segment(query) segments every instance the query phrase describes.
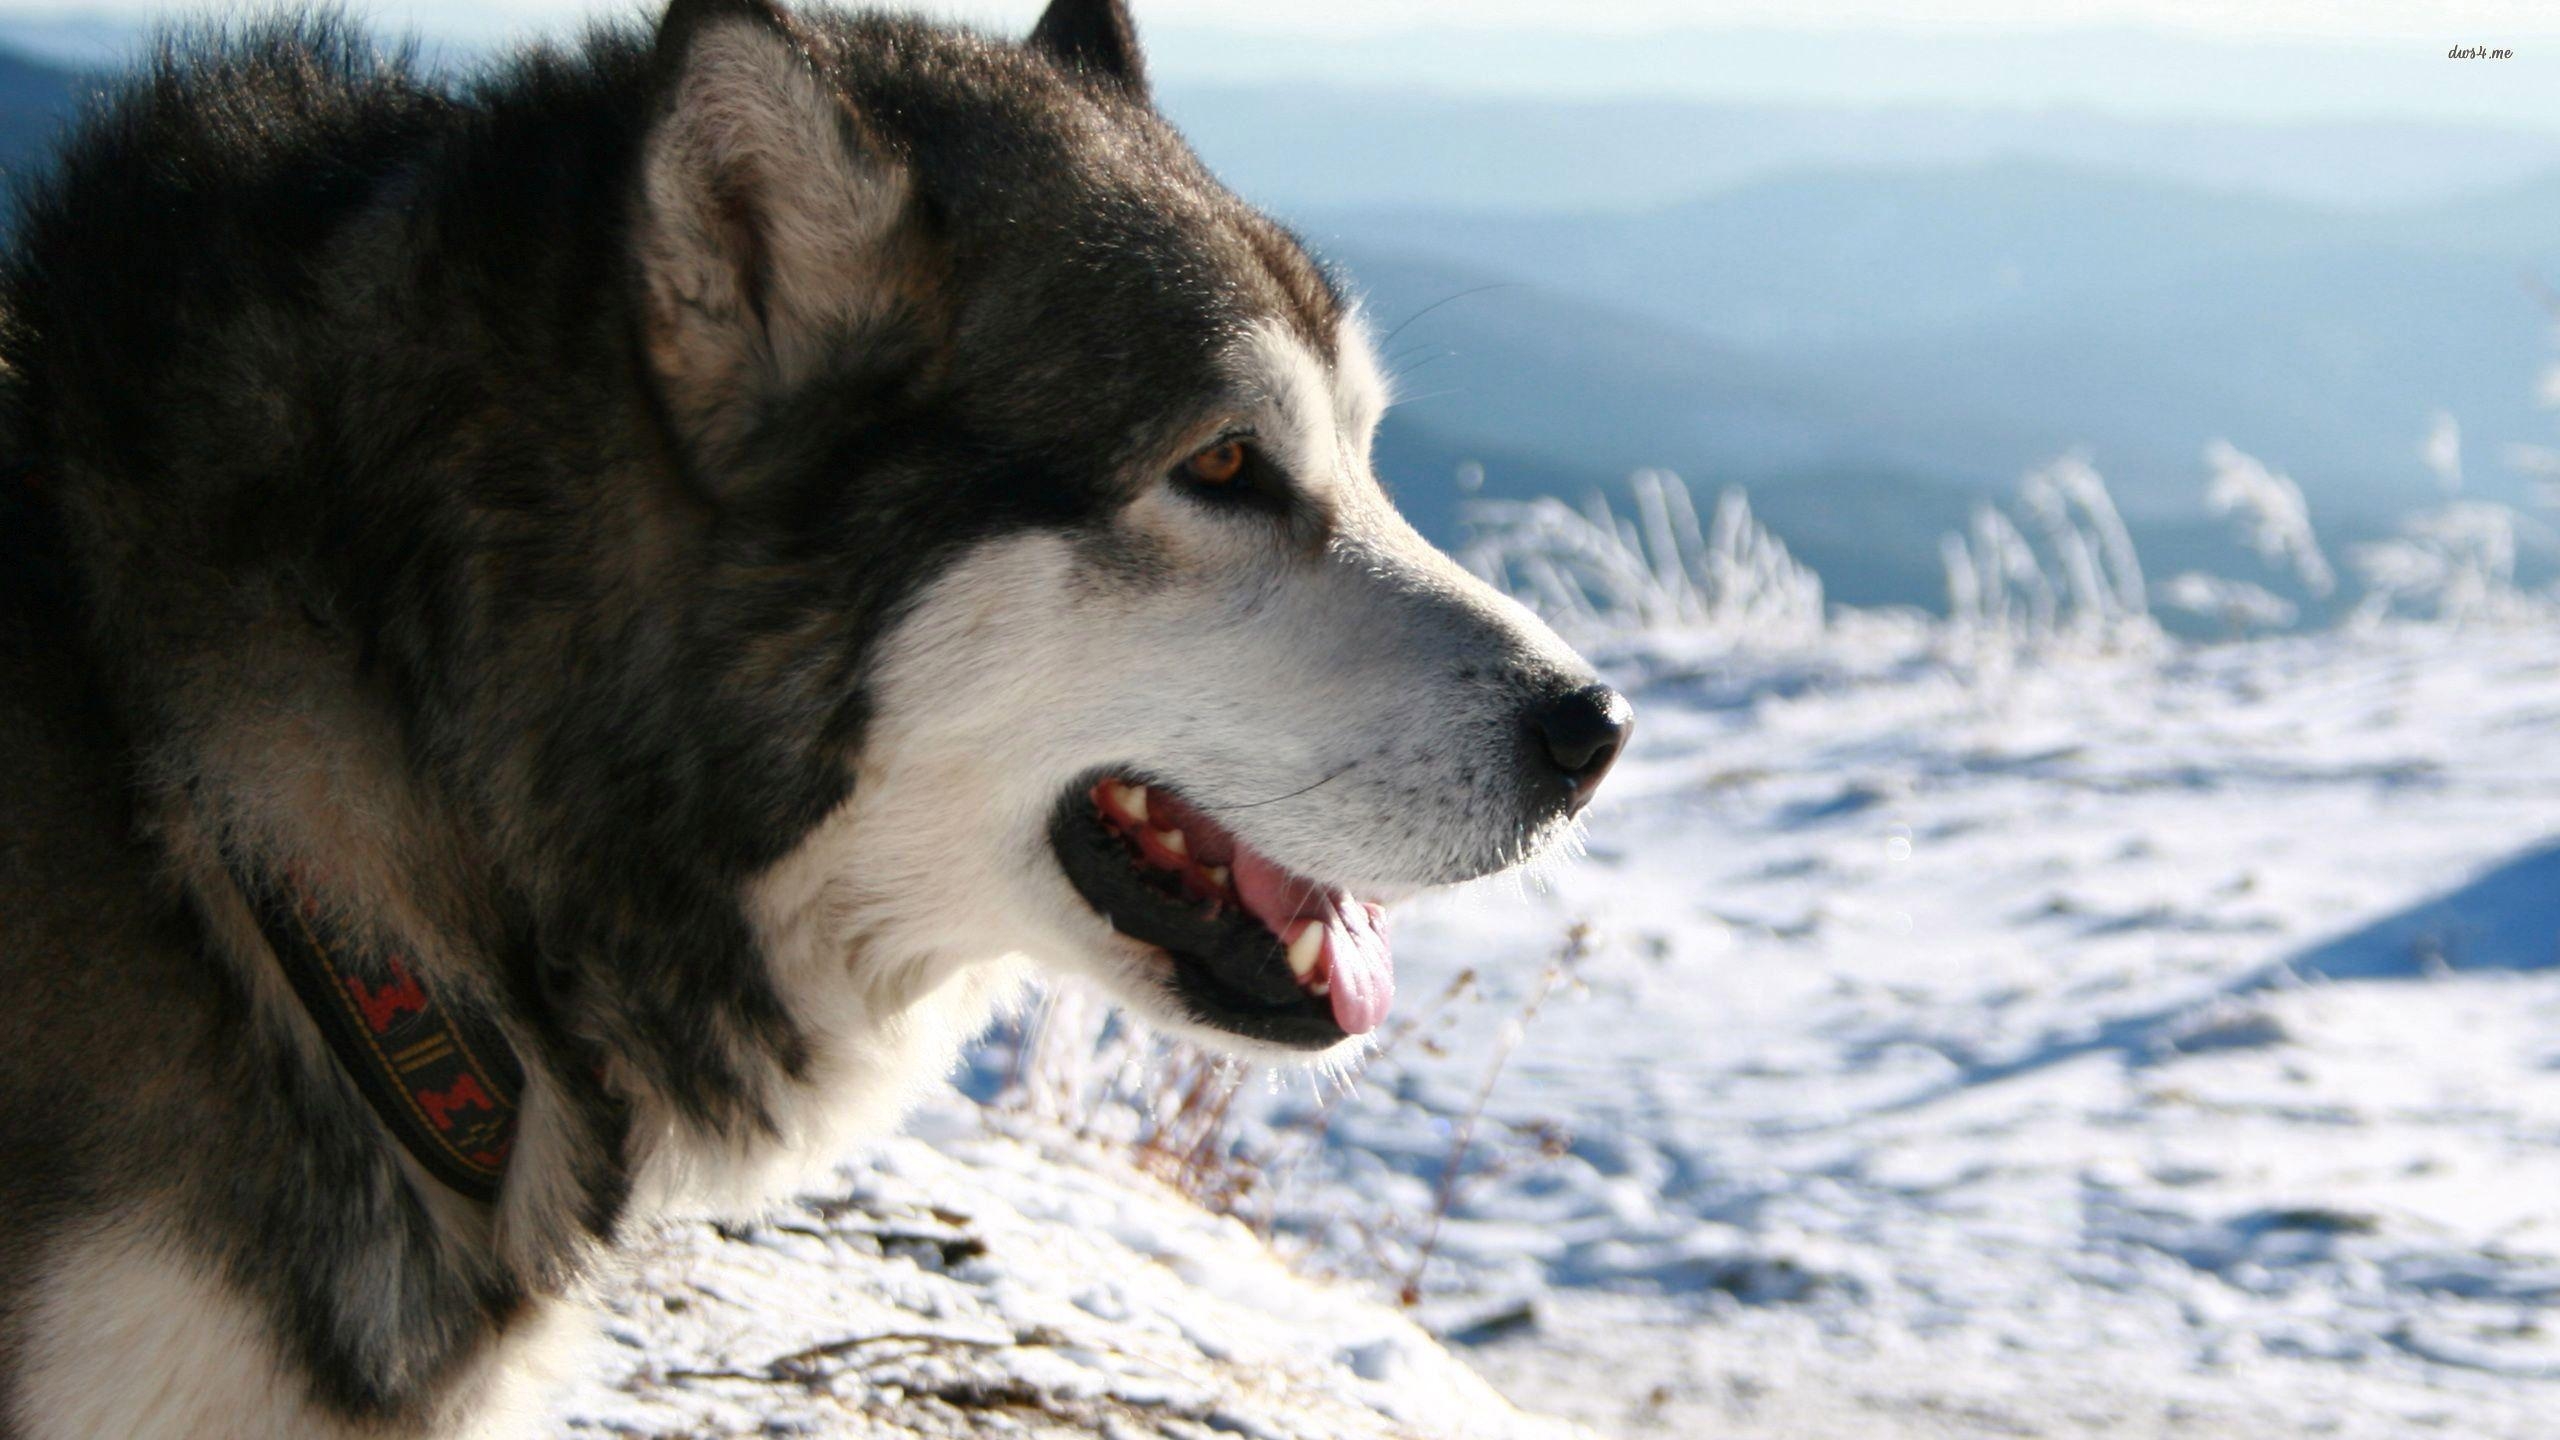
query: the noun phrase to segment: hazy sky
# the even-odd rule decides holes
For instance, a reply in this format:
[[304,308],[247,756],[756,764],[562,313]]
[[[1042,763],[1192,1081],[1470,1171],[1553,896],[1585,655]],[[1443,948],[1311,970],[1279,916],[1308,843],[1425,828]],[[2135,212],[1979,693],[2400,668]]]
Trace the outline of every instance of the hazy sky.
[[[1616,31],[1685,28],[2008,30],[2155,27],[2226,36],[2301,36],[2337,39],[2429,39],[2504,44],[2529,35],[2560,35],[2560,8],[2545,0],[1137,0],[1141,24],[1338,33],[1440,28]],[[547,21],[611,6],[590,0],[354,0],[349,9],[413,18],[429,29],[479,29],[513,20]],[[1043,0],[922,0],[897,6],[1005,25],[1028,25]],[[167,9],[166,0],[104,0],[75,7],[27,0],[0,0],[0,12],[48,18],[148,14]]]
[[[2061,107],[2130,115],[2255,119],[2430,119],[2560,131],[2560,0],[1135,0],[1158,76],[1170,85],[1307,83],[1854,106],[1905,103],[2000,109]],[[595,13],[654,9],[653,0],[342,0],[381,27],[477,45]],[[0,37],[84,60],[122,49],[133,22],[182,11],[161,0],[111,0],[67,10],[43,0],[0,0]],[[1044,0],[910,0],[900,5],[1017,33],[1028,29]],[[2468,44],[2512,49],[2511,60],[2455,61],[2446,51]]]
[[[2548,0],[2162,0],[1138,0],[1141,19],[1261,29],[1380,30],[1426,27],[1654,30],[1674,27],[2008,29],[2157,26],[2231,35],[2289,34],[2341,38],[2429,37],[2478,32],[2483,43],[2505,43],[2492,37],[2560,33],[2560,15]],[[953,0],[925,8],[995,20],[1036,17],[1038,0]]]

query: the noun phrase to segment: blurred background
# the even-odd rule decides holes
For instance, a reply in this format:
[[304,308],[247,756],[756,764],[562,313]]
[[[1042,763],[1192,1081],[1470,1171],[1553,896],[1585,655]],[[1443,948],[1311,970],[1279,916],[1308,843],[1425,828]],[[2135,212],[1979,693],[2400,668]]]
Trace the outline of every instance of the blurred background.
[[[1400,920],[1403,1019],[1361,1075],[1265,1077],[1157,1043],[1070,994],[988,1042],[962,1082],[1000,1124],[1063,1126],[1119,1147],[1312,1268],[1393,1297],[1518,1398],[1624,1436],[2551,1436],[2560,1394],[2560,379],[2560,15],[2527,3],[1722,4],[1701,0],[1141,0],[1159,98],[1222,176],[1295,226],[1363,292],[1401,394],[1378,466],[1424,533],[1567,628],[1637,696],[1641,741],[1590,817],[1585,857],[1539,880],[1425,902]],[[121,62],[148,10],[0,11],[0,151],[24,163],[85,81]],[[450,65],[579,13],[529,2],[361,7]],[[1039,5],[990,0],[938,12],[1020,33]]]
[[[2548,67],[2560,19],[2531,5],[2219,5],[2148,0],[2082,5],[1628,0],[1528,3],[1170,0],[1140,7],[1163,104],[1236,188],[1284,216],[1357,280],[1407,379],[1380,458],[1426,533],[1454,545],[1468,499],[1620,492],[1633,469],[1667,467],[1697,486],[1738,486],[1840,603],[1944,606],[1938,538],[2051,455],[2086,448],[2154,572],[2228,571],[2323,619],[2355,598],[2253,573],[2233,532],[2202,505],[2206,445],[2219,438],[2304,484],[2333,549],[2388,536],[2439,488],[2517,506],[2560,471],[2539,387],[2552,313],[2544,282],[2560,230],[2560,92]],[[54,67],[111,64],[153,9],[9,10],[0,37],[30,62],[0,74],[0,133],[23,147],[60,98]],[[386,29],[411,28],[454,64],[508,38],[563,29],[587,11],[553,0],[358,6]],[[1022,29],[1033,0],[923,7],[980,24]],[[2508,60],[2449,60],[2455,46],[2514,49]],[[2550,563],[2538,544],[2518,558],[2530,575]]]

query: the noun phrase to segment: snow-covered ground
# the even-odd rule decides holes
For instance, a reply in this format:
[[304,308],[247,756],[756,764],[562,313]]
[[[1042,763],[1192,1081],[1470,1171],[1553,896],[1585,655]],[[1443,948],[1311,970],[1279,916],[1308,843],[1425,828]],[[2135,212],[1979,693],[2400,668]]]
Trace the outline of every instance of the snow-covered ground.
[[[1469,967],[1483,996],[1388,1055],[1330,1119],[1324,1154],[1290,1181],[1282,1215],[1319,1239],[1317,1262],[1390,1275],[1410,1264],[1444,1164],[1498,1044],[1577,920],[1596,927],[1572,978],[1519,1037],[1474,1155],[1501,1167],[1461,1186],[1429,1273],[1426,1313],[1479,1341],[1467,1353],[1517,1399],[1625,1436],[2374,1436],[2546,1437],[2560,1432],[2560,815],[2560,629],[2411,627],[2139,655],[2049,659],[1980,685],[1908,644],[1843,636],[1794,656],[1737,658],[1705,644],[1628,646],[1609,659],[1638,698],[1639,744],[1590,817],[1591,855],[1538,890],[1482,889],[1415,906],[1396,935],[1409,1014]],[[1558,1158],[1520,1153],[1555,1129],[1572,1137]],[[1306,1102],[1303,1082],[1270,1103],[1278,1125]]]
[[1313,1283],[1286,1270],[1250,1232],[1129,1171],[1121,1156],[990,1136],[976,1110],[955,1098],[918,1116],[910,1137],[870,1146],[847,1166],[842,1188],[742,1225],[673,1225],[598,1297],[607,1319],[566,1408],[565,1436],[660,1440],[801,1436],[843,1440],[991,1440],[995,1437],[1096,1437],[1113,1440],[1590,1440],[1570,1427],[1521,1416],[1407,1319],[1343,1287]]
[[[581,1399],[574,1435],[1538,1436],[1562,1433],[1512,1413],[1383,1302],[1420,1270],[1423,1319],[1518,1402],[1626,1439],[1904,1440],[1908,1437],[2547,1437],[2560,1432],[2560,628],[2414,628],[2038,659],[1984,680],[1936,656],[1919,630],[1853,619],[1791,652],[1751,655],[1704,639],[1618,645],[1605,661],[1638,697],[1640,741],[1590,817],[1590,854],[1534,887],[1498,883],[1415,905],[1397,924],[1406,1032],[1345,1097],[1302,1074],[1245,1084],[1248,1147],[1275,1163],[1236,1208],[1274,1216],[1291,1275],[1236,1222],[1208,1217],[1112,1157],[1006,1140],[956,1098],[855,1162],[846,1194],[735,1232],[681,1229],[614,1293],[609,1363]],[[1494,1078],[1428,1266],[1420,1258],[1448,1160]]]

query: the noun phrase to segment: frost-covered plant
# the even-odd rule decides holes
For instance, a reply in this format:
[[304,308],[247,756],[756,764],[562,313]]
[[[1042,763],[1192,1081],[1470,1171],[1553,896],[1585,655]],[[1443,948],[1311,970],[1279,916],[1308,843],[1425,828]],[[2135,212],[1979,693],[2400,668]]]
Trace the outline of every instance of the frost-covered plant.
[[1230,1057],[1157,1035],[1079,987],[1049,988],[1021,1022],[1013,1043],[1013,1065],[992,1101],[996,1111],[1026,1115],[1048,1130],[1124,1147],[1139,1166],[1221,1213],[1239,1213],[1255,1198],[1273,1155],[1236,1129],[1234,1108],[1252,1068]]
[[[2507,505],[2478,500],[2456,500],[2405,519],[2396,538],[2358,547],[2351,558],[2367,592],[2351,618],[2362,623],[2393,615],[2456,623],[2549,618],[2560,597],[2529,594],[2516,584],[2518,553],[2527,539],[2548,550],[2556,545],[2551,530]],[[2461,483],[2459,426],[2449,414],[2437,412],[2420,455],[2445,491],[2458,493]],[[2529,470],[2549,456],[2540,447],[2511,447],[2510,456]]]
[[[1592,955],[1595,931],[1577,920],[1521,1007],[1497,1026],[1469,1108],[1448,1125],[1448,1146],[1430,1166],[1431,1200],[1409,1212],[1383,1200],[1374,1211],[1345,1212],[1339,1195],[1311,1185],[1338,1116],[1415,1106],[1407,1063],[1413,1054],[1445,1058],[1449,1040],[1487,999],[1474,968],[1460,969],[1440,992],[1386,1027],[1358,1059],[1285,1084],[1266,1068],[1154,1033],[1079,986],[1053,987],[990,1041],[1002,1075],[982,1094],[989,1123],[1004,1130],[1028,1120],[1034,1133],[1068,1136],[1114,1150],[1208,1209],[1240,1219],[1268,1238],[1284,1229],[1356,1238],[1336,1259],[1354,1256],[1352,1272],[1386,1282],[1409,1305],[1419,1299],[1443,1224],[1470,1186],[1555,1160],[1564,1153],[1563,1132],[1548,1121],[1496,1121],[1485,1109],[1508,1063],[1552,994],[1579,984],[1578,967]],[[1303,1083],[1312,1086],[1307,1101],[1283,1096]]]
[[2021,483],[2021,501],[2028,514],[2038,522],[2058,557],[2070,586],[2071,613],[2085,623],[2106,627],[2148,616],[2148,597],[2135,547],[2103,479],[2084,453],[2073,451],[2028,474]]
[[1469,538],[1458,557],[1468,568],[1564,628],[1584,630],[1711,630],[1746,642],[1789,643],[1812,639],[1824,628],[1824,601],[1820,579],[1753,517],[1744,492],[1730,488],[1720,496],[1711,523],[1702,527],[1687,485],[1670,471],[1645,470],[1630,478],[1632,517],[1621,517],[1596,493],[1579,513],[1556,499],[1475,502],[1464,509]]
[[2161,604],[2174,609],[2220,620],[2230,634],[2236,637],[2255,631],[2281,630],[2292,625],[2299,615],[2296,605],[2253,583],[2189,571],[2175,577],[2161,587]]
[[2552,601],[2523,592],[2515,583],[2520,534],[2548,534],[2507,505],[2469,500],[2411,517],[2394,539],[2357,547],[2353,561],[2368,590],[2356,616],[2363,621],[2395,614],[2452,622],[2540,619],[2548,614]]
[[2268,564],[2288,567],[2311,595],[2324,598],[2335,591],[2336,576],[2317,538],[2302,489],[2289,476],[2271,469],[2225,440],[2217,439],[2206,446],[2205,459],[2212,472],[2206,491],[2207,506],[2215,515],[2237,517],[2246,543]]
[[2031,648],[2045,643],[2053,637],[2058,609],[2055,591],[2030,543],[2004,513],[1989,504],[1976,508],[1968,537],[1951,534],[1942,538],[1942,559],[1947,569],[1951,627],[1962,639],[1982,641],[2003,640]]
[[2148,643],[2158,637],[2136,548],[2102,477],[2083,453],[2073,452],[2030,472],[2021,480],[2019,508],[2043,543],[2041,550],[2005,512],[1988,504],[1977,509],[1968,535],[1948,535],[1940,542],[1950,605],[1949,647],[1980,663],[1996,654],[2028,654],[2062,645],[2113,647]]

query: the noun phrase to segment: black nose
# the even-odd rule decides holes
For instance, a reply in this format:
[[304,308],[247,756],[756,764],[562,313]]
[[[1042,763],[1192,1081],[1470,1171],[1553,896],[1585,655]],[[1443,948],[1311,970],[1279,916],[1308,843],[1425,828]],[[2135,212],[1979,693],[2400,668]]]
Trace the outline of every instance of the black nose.
[[1624,747],[1632,731],[1632,707],[1625,697],[1606,685],[1597,684],[1538,702],[1528,711],[1528,722],[1550,760],[1569,784],[1572,808],[1579,810],[1589,799]]

